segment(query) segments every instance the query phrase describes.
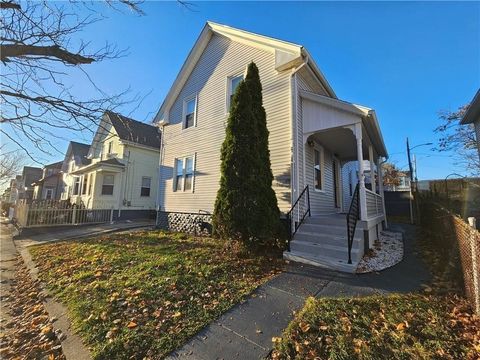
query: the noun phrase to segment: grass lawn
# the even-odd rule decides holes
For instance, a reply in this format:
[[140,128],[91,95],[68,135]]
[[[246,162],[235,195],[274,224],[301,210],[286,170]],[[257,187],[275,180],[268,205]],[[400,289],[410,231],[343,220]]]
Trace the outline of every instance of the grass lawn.
[[343,298],[307,299],[305,307],[298,313],[280,338],[274,338],[275,348],[271,356],[274,359],[456,359],[480,359],[480,322],[478,317],[474,316],[466,300],[462,296],[462,280],[459,274],[459,258],[452,250],[435,241],[431,234],[421,231],[418,235],[418,250],[423,258],[428,259],[433,278],[432,284],[426,285],[421,292],[406,294],[395,294],[387,296],[373,296],[361,298]]
[[209,238],[196,238],[180,234],[173,234],[160,231],[117,234],[78,241],[61,242],[32,248],[31,253],[40,271],[40,276],[49,290],[67,306],[74,325],[97,359],[124,359],[161,358],[177,348],[202,328],[249,294],[258,286],[280,270],[282,262],[279,258],[249,254],[243,251],[233,243]]

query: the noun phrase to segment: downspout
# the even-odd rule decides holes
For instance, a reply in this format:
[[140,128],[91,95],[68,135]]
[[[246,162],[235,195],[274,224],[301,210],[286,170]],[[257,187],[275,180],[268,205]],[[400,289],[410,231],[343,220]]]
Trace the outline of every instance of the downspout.
[[156,189],[157,193],[156,200],[156,221],[155,225],[158,225],[158,216],[159,212],[161,209],[161,204],[163,200],[163,199],[160,198],[161,194],[161,190],[160,188],[162,181],[161,177],[162,175],[162,171],[161,171],[163,163],[164,141],[164,137],[165,125],[161,125],[160,135],[159,164],[157,180],[157,185]]

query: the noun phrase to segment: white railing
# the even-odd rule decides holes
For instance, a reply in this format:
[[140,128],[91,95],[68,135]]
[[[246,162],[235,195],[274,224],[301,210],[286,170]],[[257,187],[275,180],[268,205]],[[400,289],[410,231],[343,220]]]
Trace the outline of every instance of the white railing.
[[384,214],[382,196],[368,189],[365,189],[366,195],[367,218],[368,219],[374,218],[376,217]]
[[29,204],[25,202],[17,204],[15,212],[15,217],[17,222],[20,227],[24,228],[46,226],[57,226],[87,224],[102,223],[113,221],[113,209],[87,209],[76,205],[72,205],[65,201],[43,201]]

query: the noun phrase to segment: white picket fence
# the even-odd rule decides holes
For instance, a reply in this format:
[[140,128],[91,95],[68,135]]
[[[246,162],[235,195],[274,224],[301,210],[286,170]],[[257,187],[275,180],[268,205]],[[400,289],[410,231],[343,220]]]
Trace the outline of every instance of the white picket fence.
[[113,209],[88,209],[62,201],[41,201],[43,202],[31,203],[22,202],[16,205],[15,216],[18,225],[23,228],[50,226],[59,226],[70,225],[89,224],[111,222],[113,221]]

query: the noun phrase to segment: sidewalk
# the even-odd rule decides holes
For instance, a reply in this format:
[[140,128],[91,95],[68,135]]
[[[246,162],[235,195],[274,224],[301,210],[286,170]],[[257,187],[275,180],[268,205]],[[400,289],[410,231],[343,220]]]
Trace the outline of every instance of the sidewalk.
[[92,236],[103,235],[109,233],[127,230],[138,229],[149,229],[155,226],[155,220],[138,220],[138,221],[109,223],[90,225],[83,225],[57,228],[53,227],[45,228],[32,228],[22,232],[15,240],[15,244],[20,247],[26,247],[34,245],[38,245],[50,242],[87,237]]
[[1,323],[5,322],[11,319],[11,318],[7,312],[8,299],[10,295],[11,283],[15,273],[15,260],[18,254],[13,241],[12,236],[16,229],[8,223],[8,219],[4,218],[0,218],[0,297],[0,307]]
[[375,294],[384,294],[392,292],[407,292],[416,290],[429,279],[429,273],[422,261],[415,255],[415,228],[411,225],[402,225],[391,226],[392,231],[401,231],[404,235],[404,260],[397,265],[382,272],[359,275],[341,273],[329,270],[292,263],[288,266],[287,270],[262,286],[244,303],[236,306],[204,329],[180,349],[171,354],[169,359],[257,359],[266,357],[272,347],[272,337],[280,336],[293,317],[293,312],[301,309],[307,297],[363,296]]

